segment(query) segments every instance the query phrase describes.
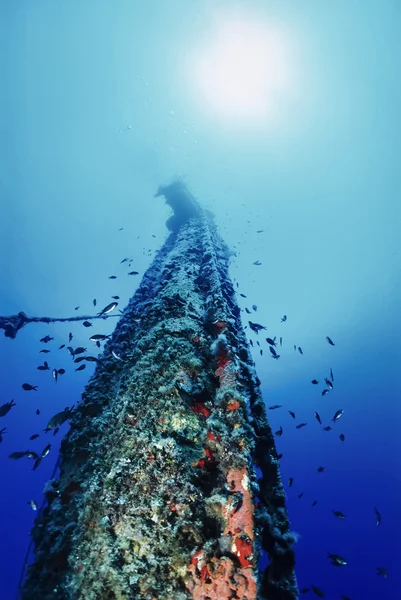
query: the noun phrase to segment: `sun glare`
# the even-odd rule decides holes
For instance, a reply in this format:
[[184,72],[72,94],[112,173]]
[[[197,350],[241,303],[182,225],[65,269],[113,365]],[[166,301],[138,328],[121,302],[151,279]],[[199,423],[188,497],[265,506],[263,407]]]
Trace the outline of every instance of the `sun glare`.
[[288,53],[288,45],[282,32],[273,26],[255,19],[238,16],[224,17],[220,13],[212,35],[205,47],[198,48],[192,64],[192,71],[195,81],[197,94],[204,107],[223,117],[239,120],[262,119],[274,115],[277,111],[282,94],[288,90],[290,81]]

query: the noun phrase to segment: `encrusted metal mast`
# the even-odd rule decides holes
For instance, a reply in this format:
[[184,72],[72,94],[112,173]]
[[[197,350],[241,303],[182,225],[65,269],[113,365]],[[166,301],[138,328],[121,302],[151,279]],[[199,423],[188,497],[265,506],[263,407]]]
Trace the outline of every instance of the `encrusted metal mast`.
[[[36,520],[32,534],[35,545],[36,558],[29,567],[21,596],[23,600],[231,600],[293,600],[298,597],[294,566],[293,536],[290,532],[274,439],[266,418],[266,412],[228,272],[230,253],[216,230],[211,214],[200,206],[180,181],[159,189],[156,195],[165,197],[175,214],[166,222],[171,232],[122,315],[72,416],[70,430],[62,442],[60,477],[48,483],[45,493],[47,505]],[[262,574],[258,567],[262,549],[268,553],[269,565]]]

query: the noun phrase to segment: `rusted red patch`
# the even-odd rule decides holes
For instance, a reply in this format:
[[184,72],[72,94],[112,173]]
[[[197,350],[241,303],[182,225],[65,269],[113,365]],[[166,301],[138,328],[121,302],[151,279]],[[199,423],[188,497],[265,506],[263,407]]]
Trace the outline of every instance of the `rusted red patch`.
[[202,402],[196,401],[193,406],[190,410],[197,414],[201,414],[206,417],[210,417],[211,412]]

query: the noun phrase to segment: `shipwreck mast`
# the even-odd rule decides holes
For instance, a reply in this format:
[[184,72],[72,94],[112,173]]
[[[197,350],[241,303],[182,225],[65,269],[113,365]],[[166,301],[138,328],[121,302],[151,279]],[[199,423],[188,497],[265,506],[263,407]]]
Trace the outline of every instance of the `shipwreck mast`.
[[[60,477],[48,483],[45,493],[47,505],[36,520],[32,533],[35,546],[35,560],[29,567],[21,595],[22,600],[230,600],[295,600],[298,596],[294,567],[293,537],[290,531],[274,439],[266,418],[266,412],[228,272],[230,253],[216,230],[211,214],[200,206],[180,181],[159,189],[156,195],[165,197],[175,214],[166,222],[171,232],[122,315],[74,412],[70,429],[60,447]],[[262,574],[258,567],[262,549],[268,553],[269,565]]]

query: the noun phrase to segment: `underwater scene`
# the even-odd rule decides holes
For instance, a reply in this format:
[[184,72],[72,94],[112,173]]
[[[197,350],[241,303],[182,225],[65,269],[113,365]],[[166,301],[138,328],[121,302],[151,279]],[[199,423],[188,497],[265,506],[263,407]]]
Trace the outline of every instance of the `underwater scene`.
[[0,7],[3,59],[0,160],[0,358],[2,387],[0,401],[0,600],[309,600],[394,600],[400,597],[401,474],[401,271],[400,267],[401,185],[401,81],[398,75],[401,50],[401,5],[395,1],[239,0],[4,0]]

